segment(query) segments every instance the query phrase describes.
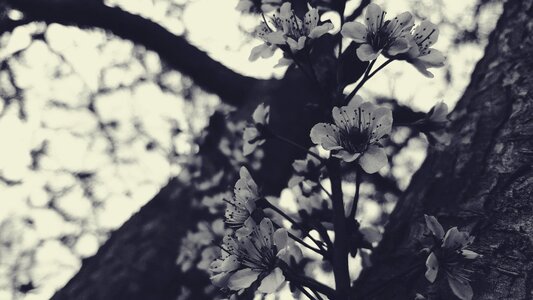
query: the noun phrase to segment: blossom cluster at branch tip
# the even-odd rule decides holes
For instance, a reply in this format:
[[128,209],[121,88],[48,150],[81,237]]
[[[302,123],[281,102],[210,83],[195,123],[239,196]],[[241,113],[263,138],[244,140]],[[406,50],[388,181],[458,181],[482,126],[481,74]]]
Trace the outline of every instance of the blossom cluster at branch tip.
[[323,123],[316,124],[311,130],[310,136],[313,143],[320,145],[326,150],[330,150],[332,155],[347,162],[351,162],[357,160],[365,172],[370,173],[374,173],[378,171],[387,164],[387,156],[380,142],[384,138],[390,134],[392,125],[392,111],[388,108],[378,106],[369,102],[364,102],[360,96],[356,95],[347,106],[340,107],[334,107],[332,111],[333,119],[335,124]]
[[243,154],[246,156],[251,154],[258,146],[262,145],[265,141],[264,131],[269,122],[270,106],[266,105],[262,102],[255,110],[252,116],[253,120],[253,124],[245,128],[243,134]]
[[224,237],[220,259],[214,260],[211,266],[212,275],[211,279],[215,285],[222,288],[226,288],[232,291],[241,292],[248,288],[253,287],[262,293],[272,293],[279,290],[285,282],[285,277],[280,266],[280,261],[288,262],[292,258],[301,259],[301,250],[289,239],[286,229],[281,228],[274,231],[274,227],[272,221],[265,217],[258,225],[253,221],[244,226],[248,234],[237,237],[230,235]]
[[292,62],[292,54],[304,49],[312,40],[320,37],[332,29],[333,25],[329,22],[319,25],[319,16],[318,9],[314,8],[310,9],[305,15],[303,21],[297,16],[292,9],[290,2],[284,2],[281,6],[272,16],[265,16],[264,21],[256,28],[256,35],[265,42],[253,48],[249,57],[249,61],[256,61],[259,57],[266,58],[271,57],[277,48],[281,48],[283,51],[290,52],[288,56],[281,59],[277,66],[287,65]]
[[410,63],[425,76],[433,78],[433,74],[426,69],[432,67],[440,67],[444,66],[445,58],[440,51],[430,48],[438,39],[439,31],[436,25],[426,20],[422,21],[413,31],[414,23],[413,16],[408,12],[403,12],[391,20],[384,20],[386,13],[379,5],[372,3],[367,6],[365,18],[365,24],[355,21],[345,23],[341,30],[341,34],[359,44],[357,51],[357,56],[363,61],[368,61],[375,60],[381,53],[386,57],[401,60],[405,60]]
[[435,242],[426,261],[426,271],[425,276],[427,280],[433,283],[437,278],[439,271],[446,276],[449,285],[455,295],[463,300],[470,300],[473,296],[473,292],[469,282],[469,270],[465,269],[462,264],[466,260],[471,260],[481,257],[481,255],[471,250],[465,249],[473,243],[474,237],[469,235],[469,233],[459,231],[457,227],[452,227],[445,234],[443,227],[434,216],[425,215],[425,221],[427,226],[435,240]]
[[231,200],[226,200],[225,223],[231,228],[235,230],[237,235],[240,235],[242,232],[241,228],[247,224],[250,226],[250,222],[254,222],[251,217],[252,213],[256,208],[256,201],[260,199],[259,189],[246,167],[241,167],[239,174],[240,174],[240,178],[236,183],[234,189],[234,196]]

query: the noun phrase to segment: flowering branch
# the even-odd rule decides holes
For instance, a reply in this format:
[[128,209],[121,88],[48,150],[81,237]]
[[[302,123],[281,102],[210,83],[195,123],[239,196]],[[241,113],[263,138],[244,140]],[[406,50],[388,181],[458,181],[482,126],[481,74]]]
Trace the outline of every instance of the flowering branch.
[[333,268],[336,290],[335,299],[341,300],[345,300],[349,299],[349,295],[350,281],[348,265],[348,257],[347,230],[344,208],[342,188],[340,173],[340,162],[336,159],[330,159],[326,165],[331,183],[333,211],[333,218],[335,238],[333,244]]
[[[330,123],[315,123],[310,132],[311,141],[329,152],[329,159],[323,159],[313,147],[309,149],[281,135],[274,133],[269,127],[269,105],[260,104],[253,114],[253,122],[245,128],[243,152],[247,156],[268,139],[276,139],[303,151],[307,156],[292,163],[294,173],[288,183],[289,188],[299,187],[302,200],[312,204],[299,211],[303,222],[298,222],[260,195],[258,187],[245,167],[241,168],[240,177],[235,186],[234,199],[227,201],[226,224],[234,231],[225,240],[225,252],[219,260],[213,263],[214,283],[237,292],[253,287],[262,293],[270,293],[278,290],[286,279],[311,300],[322,299],[320,293],[332,299],[349,300],[351,292],[348,255],[355,256],[360,248],[373,249],[372,243],[379,242],[382,234],[374,227],[361,227],[356,218],[363,173],[375,174],[389,163],[382,141],[391,133],[393,122],[392,109],[363,100],[357,93],[370,80],[394,60],[406,60],[428,77],[433,76],[426,68],[443,66],[444,58],[437,50],[430,48],[438,36],[437,27],[425,20],[413,31],[414,22],[412,14],[405,12],[390,20],[384,20],[385,12],[375,4],[369,4],[365,15],[366,25],[353,21],[344,22],[345,1],[335,1],[334,8],[341,16],[341,33],[336,41],[339,51],[337,59],[337,85],[334,100],[323,89],[310,56],[314,42],[333,28],[330,22],[320,24],[318,10],[311,7],[302,21],[293,11],[290,2],[273,1],[263,2],[262,9],[274,10],[273,6],[280,5],[276,13],[269,16],[263,15],[263,22],[256,31],[264,43],[254,48],[249,60],[271,57],[278,48],[285,54],[277,65],[296,64],[322,95],[319,108],[331,109]],[[427,224],[438,238],[429,249],[426,276],[431,283],[437,279],[438,267],[447,271],[459,257],[472,257],[478,254],[465,249],[470,240],[455,229],[449,229],[452,238],[442,237],[443,229],[432,222]],[[296,273],[301,267],[290,263],[298,263],[303,254],[295,242],[332,262],[335,290],[312,279]],[[444,130],[448,107],[442,104],[429,111],[426,117],[411,124],[423,131]],[[355,167],[356,175],[353,203],[347,217],[345,213],[341,163]],[[465,272],[461,271],[454,277],[447,277],[456,295],[461,295],[463,300],[469,300],[469,286],[465,282]],[[264,209],[270,209],[284,218],[304,234],[300,238],[265,217]],[[331,184],[331,193],[321,185],[324,165]],[[360,79],[356,86],[345,98],[342,91],[346,84]],[[335,238],[332,243],[324,222],[332,221]],[[342,54],[342,37],[353,40],[349,50]],[[419,264],[389,279],[387,283],[412,272]],[[341,60],[355,48],[358,60]],[[373,71],[374,65],[381,54],[388,59]],[[253,3],[248,0],[240,0],[239,7],[249,9]],[[341,69],[343,62],[356,67],[354,72]],[[332,208],[322,198],[320,189],[330,197]],[[310,230],[316,230],[321,237],[317,239],[310,234]],[[308,237],[317,247],[303,240]]]
[[[318,253],[318,254],[325,255],[325,250],[322,243],[311,236],[308,229],[303,227],[302,226],[301,224],[297,222],[283,211],[268,201],[268,200],[264,198],[263,197],[258,204],[265,208],[268,208],[274,210],[274,211],[282,216],[298,229],[302,231],[306,236],[307,237],[313,241],[320,249],[317,249],[310,246],[306,244],[306,247]],[[300,242],[304,243],[303,241]]]

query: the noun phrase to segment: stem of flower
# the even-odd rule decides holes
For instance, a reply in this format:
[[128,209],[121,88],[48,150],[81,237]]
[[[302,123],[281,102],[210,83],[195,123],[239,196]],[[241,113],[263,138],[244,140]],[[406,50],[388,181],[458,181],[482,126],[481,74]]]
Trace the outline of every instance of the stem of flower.
[[394,60],[392,59],[388,59],[388,60],[379,66],[375,71],[371,72],[371,68],[372,68],[376,61],[377,60],[373,60],[369,65],[363,77],[359,83],[350,94],[346,97],[344,102],[347,103],[350,101],[364,84],[371,78],[384,68]]
[[362,173],[360,168],[358,164],[356,167],[356,188],[352,207],[349,216],[349,220],[353,220],[355,217],[359,200],[360,194],[360,187],[362,180]]
[[374,61],[371,61],[366,70],[363,77],[356,87],[352,91],[344,100],[344,103],[347,104],[355,95],[359,90],[366,82],[369,78],[370,80],[369,74],[372,68],[376,61],[377,60],[372,60]]
[[289,281],[296,283],[309,288],[314,292],[320,293],[327,296],[330,299],[335,299],[334,296],[335,291],[331,288],[313,279],[306,276],[303,276],[294,272],[283,260],[279,262],[281,268]]
[[[307,237],[313,241],[320,249],[317,249],[305,244],[306,247],[316,252],[321,255],[325,255],[325,250],[323,247],[322,243],[314,238],[309,234],[309,231],[304,228],[297,222],[284,212],[274,205],[267,200],[263,198],[262,203],[263,203],[265,208],[269,208],[273,210],[282,216],[298,229],[305,233]],[[293,239],[300,239],[298,238],[294,236]],[[301,241],[301,243],[306,243],[302,241]],[[293,234],[288,233],[291,235]]]
[[374,75],[384,68],[393,61],[392,57],[391,59],[389,59],[381,65],[373,72],[370,75],[369,73],[369,78],[373,77]]
[[329,190],[328,192],[323,185],[319,182],[318,183],[318,184],[322,191],[324,191],[329,198],[332,199],[332,196],[330,192],[329,194]]
[[284,137],[274,133],[271,133],[271,136],[292,146],[305,152],[310,155],[311,155],[316,158],[321,162],[323,163],[324,161],[324,159],[317,154],[311,151],[297,143]]
[[323,251],[319,250],[320,249],[315,248],[308,244],[304,242],[304,241],[297,237],[293,234],[289,232],[288,233],[289,237],[290,237],[297,242],[303,246],[315,252],[320,255],[324,255]]
[[306,296],[311,300],[318,300],[310,294],[303,286],[299,284],[295,284],[296,287]]
[[335,237],[333,245],[333,266],[336,290],[335,297],[336,300],[349,300],[350,281],[348,265],[348,240],[346,220],[345,216],[343,198],[341,177],[340,174],[340,162],[336,159],[331,158],[327,164],[328,174],[330,178],[332,190],[333,218]]

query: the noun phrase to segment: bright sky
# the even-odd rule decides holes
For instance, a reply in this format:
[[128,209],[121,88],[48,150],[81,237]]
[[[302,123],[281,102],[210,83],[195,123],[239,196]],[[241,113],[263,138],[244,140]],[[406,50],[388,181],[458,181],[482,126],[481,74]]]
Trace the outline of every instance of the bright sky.
[[[40,288],[20,299],[46,299],[78,270],[81,258],[93,255],[106,237],[102,232],[117,228],[154,195],[169,178],[179,172],[179,161],[168,157],[169,149],[176,146],[178,154],[192,151],[190,138],[204,127],[207,116],[218,103],[217,97],[195,92],[195,102],[186,101],[175,93],[162,91],[153,80],[162,68],[159,59],[154,53],[146,53],[129,42],[108,36],[100,30],[83,30],[51,24],[45,32],[49,47],[41,41],[32,41],[30,35],[42,26],[34,24],[17,29],[9,39],[4,36],[0,50],[0,60],[8,59],[20,50],[20,58],[10,60],[18,86],[24,90],[25,105],[15,102],[8,106],[0,101],[0,140],[5,147],[0,147],[0,176],[21,183],[10,187],[0,183],[0,237],[18,240],[14,249],[0,248],[0,286],[0,300],[13,298],[10,290],[3,289],[16,266],[32,265],[30,274],[21,273],[19,281],[26,282],[28,277],[33,279]],[[258,17],[242,16],[234,9],[237,1],[193,0],[179,13],[169,13],[169,9],[187,2],[183,0],[107,0],[107,5],[119,5],[127,10],[158,22],[175,34],[186,34],[191,42],[231,68],[245,74],[263,78],[283,76],[285,69],[272,69],[281,55],[251,63],[247,59],[251,48],[259,43],[248,35],[259,21]],[[369,97],[375,95],[394,96],[418,109],[426,111],[438,101],[442,100],[451,106],[455,104],[468,82],[468,75],[484,51],[480,45],[466,45],[451,49],[454,28],[443,25],[439,42],[434,46],[447,54],[452,83],[446,84],[445,69],[435,70],[435,79],[427,79],[410,66],[400,62],[393,63],[379,76],[372,79],[363,91],[363,95]],[[386,7],[391,17],[417,4],[431,21],[438,23],[442,14],[429,8],[433,1],[375,1]],[[459,26],[472,26],[467,13],[475,1],[443,1],[445,17]],[[170,88],[178,92],[187,84],[177,72],[171,72],[163,78]],[[44,142],[47,150],[38,169],[32,171],[30,151],[39,148]],[[22,249],[36,249],[36,262],[15,262],[11,259]],[[93,100],[100,119],[86,109],[91,94],[102,88],[110,90]],[[418,164],[422,161],[424,145],[414,145],[411,149],[420,149],[407,154]],[[87,187],[76,180],[75,173],[94,173]],[[99,129],[99,123],[119,122],[118,128],[109,128],[108,136]],[[57,238],[76,235],[71,250]],[[54,204],[63,215],[49,209],[50,197],[46,190],[57,196]],[[169,134],[174,126],[185,132],[172,139]],[[4,73],[0,73],[0,88],[9,89]],[[90,201],[85,195],[87,188],[93,192],[96,203]],[[147,142],[154,142],[159,146],[156,151],[146,149]],[[116,145],[114,157],[108,154],[111,145],[110,138]],[[147,80],[133,88],[126,88],[140,78]],[[193,123],[186,117],[193,113],[201,117]],[[489,20],[498,14],[492,10],[484,18]],[[350,1],[348,9],[356,7],[359,1]],[[33,228],[24,223],[25,218],[33,221]],[[22,108],[28,119],[18,118]],[[140,124],[144,133],[140,135],[135,124]],[[367,218],[376,208],[368,207]],[[23,232],[22,236],[13,236],[13,232]],[[137,53],[140,59],[131,59]]]

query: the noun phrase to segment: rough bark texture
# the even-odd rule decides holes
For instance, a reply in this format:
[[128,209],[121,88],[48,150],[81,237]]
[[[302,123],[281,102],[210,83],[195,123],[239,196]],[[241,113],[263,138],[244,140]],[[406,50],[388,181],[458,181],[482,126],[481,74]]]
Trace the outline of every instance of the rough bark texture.
[[[533,129],[533,78],[529,75],[533,65],[533,1],[508,1],[487,48],[484,58],[478,63],[466,92],[451,115],[452,121],[450,130],[454,135],[451,145],[444,151],[430,153],[423,165],[413,178],[411,184],[392,215],[383,241],[373,257],[375,266],[366,272],[358,288],[361,295],[379,286],[382,293],[372,293],[376,299],[412,299],[415,292],[424,292],[423,267],[407,276],[387,282],[411,264],[412,251],[423,232],[423,213],[437,216],[446,227],[459,226],[477,236],[472,248],[485,256],[472,265],[474,299],[533,299]],[[416,275],[421,275],[422,281],[411,280]],[[451,295],[437,297],[450,300]]]

